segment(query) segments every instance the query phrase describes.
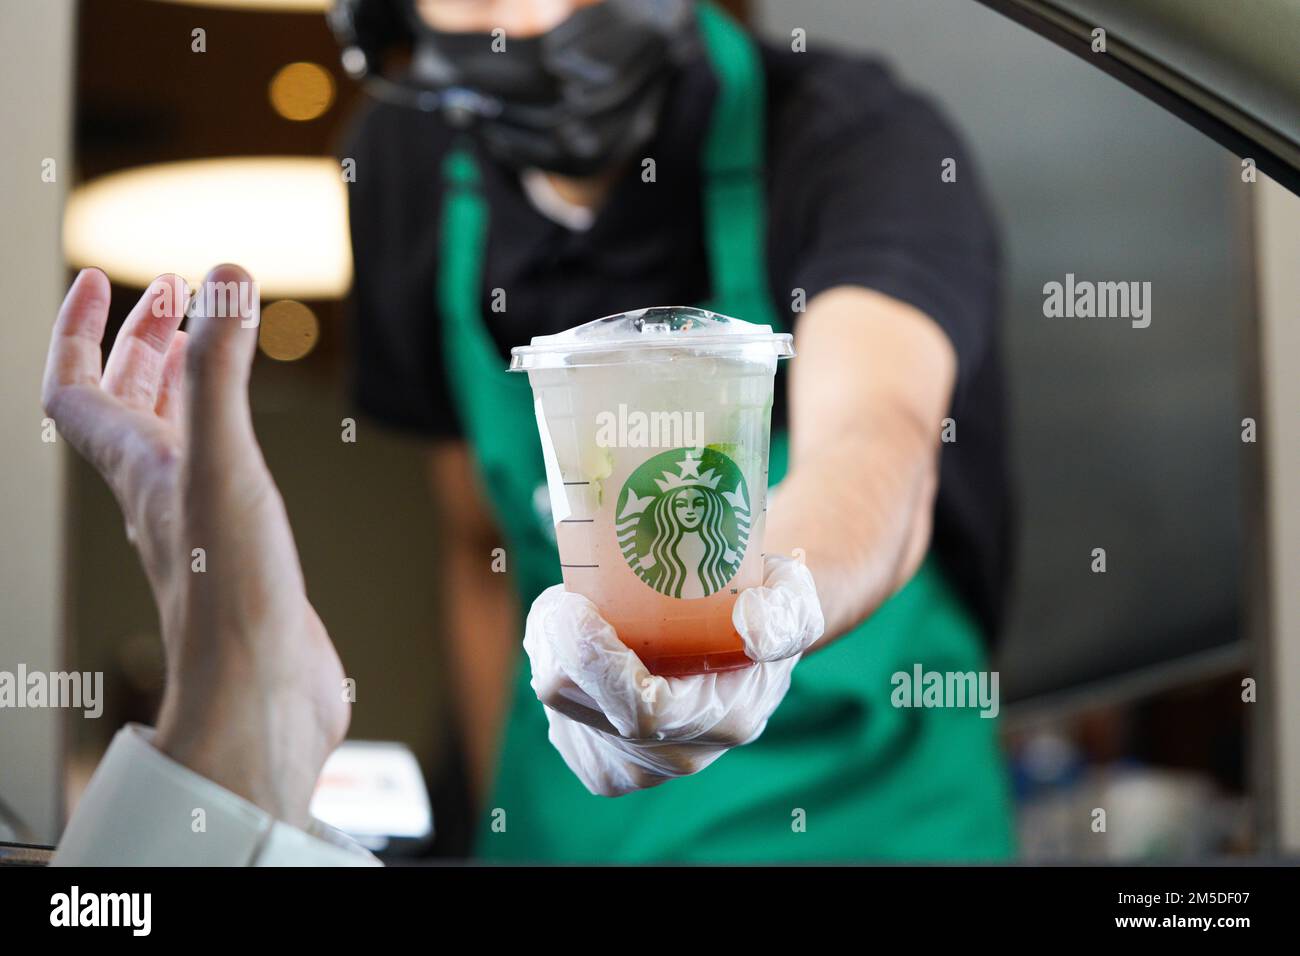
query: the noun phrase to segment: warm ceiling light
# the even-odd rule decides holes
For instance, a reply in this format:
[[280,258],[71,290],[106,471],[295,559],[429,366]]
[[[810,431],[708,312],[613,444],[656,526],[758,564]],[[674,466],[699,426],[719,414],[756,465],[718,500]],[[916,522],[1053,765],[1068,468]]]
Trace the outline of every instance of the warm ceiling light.
[[285,118],[294,121],[309,121],[317,118],[328,110],[334,100],[334,81],[330,74],[319,65],[308,62],[295,62],[282,67],[271,80],[268,91],[269,98],[276,112]]
[[64,215],[64,252],[72,266],[99,266],[116,282],[143,288],[157,275],[175,271],[195,285],[213,265],[229,261],[244,266],[257,281],[264,297],[339,298],[347,293],[352,275],[347,214],[347,194],[338,162],[328,158],[276,157],[198,160],[140,167],[99,178],[72,191]]
[[297,360],[308,354],[316,344],[319,337],[319,322],[314,312],[304,304],[290,299],[285,299],[270,304],[261,310],[259,326],[259,345],[263,353],[275,360],[288,362]]
[[331,0],[163,0],[163,2],[169,2],[192,6],[238,8],[276,12],[324,12],[331,6]]

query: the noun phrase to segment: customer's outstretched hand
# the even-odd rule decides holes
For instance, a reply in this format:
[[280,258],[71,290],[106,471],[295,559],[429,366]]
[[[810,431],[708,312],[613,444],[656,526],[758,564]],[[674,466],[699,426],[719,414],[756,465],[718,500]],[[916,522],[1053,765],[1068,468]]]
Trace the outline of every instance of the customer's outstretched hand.
[[189,294],[182,279],[168,275],[154,281],[126,319],[101,372],[101,350],[111,293],[107,276],[95,269],[78,274],[55,322],[43,384],[43,405],[63,436],[98,470],[119,501],[157,602],[165,647],[167,680],[154,744],[173,758],[292,824],[304,825],[312,792],[324,760],[345,735],[351,709],[343,693],[343,670],[327,633],[306,596],[295,544],[282,501],[254,436],[248,398],[248,379],[257,340],[258,305],[252,279],[238,266],[222,265],[207,276],[187,332],[179,331]]

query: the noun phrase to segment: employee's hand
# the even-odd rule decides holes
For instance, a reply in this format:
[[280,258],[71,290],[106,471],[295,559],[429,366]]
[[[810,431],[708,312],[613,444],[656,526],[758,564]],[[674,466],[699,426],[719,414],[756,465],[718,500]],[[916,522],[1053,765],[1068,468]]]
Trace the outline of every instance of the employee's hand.
[[766,557],[764,586],[743,591],[737,599],[732,620],[754,665],[741,670],[668,679],[650,674],[633,651],[627,648],[589,600],[558,585],[538,596],[529,613],[524,644],[532,666],[532,686],[546,708],[552,742],[572,770],[592,794],[617,796],[701,771],[729,749],[757,739],[789,688],[790,675],[802,652],[823,634],[824,620],[811,574],[800,560],[771,555]]
[[104,273],[86,269],[75,279],[55,323],[43,385],[43,405],[63,436],[98,470],[117,497],[158,604],[166,656],[167,681],[154,744],[176,760],[292,824],[304,825],[311,794],[325,759],[343,737],[349,718],[340,663],[323,625],[309,603],[285,509],[254,437],[246,389],[257,338],[257,307],[249,276],[236,266],[219,266],[209,274],[204,289],[235,282],[252,302],[252,313],[222,317],[195,315],[188,335],[178,330],[185,312],[186,289],[177,276],[156,279],[127,317],[101,374],[100,350],[108,313],[110,286]]

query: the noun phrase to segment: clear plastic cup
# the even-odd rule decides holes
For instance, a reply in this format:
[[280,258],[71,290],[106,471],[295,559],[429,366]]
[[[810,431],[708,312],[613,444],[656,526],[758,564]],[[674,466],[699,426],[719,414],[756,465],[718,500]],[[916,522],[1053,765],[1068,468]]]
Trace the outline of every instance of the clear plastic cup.
[[690,307],[656,307],[599,319],[512,350],[511,371],[527,371],[534,396],[553,519],[565,586],[588,597],[653,673],[668,676],[735,669],[750,664],[730,617],[738,592],[761,583],[773,383],[778,360],[794,355],[790,334]]

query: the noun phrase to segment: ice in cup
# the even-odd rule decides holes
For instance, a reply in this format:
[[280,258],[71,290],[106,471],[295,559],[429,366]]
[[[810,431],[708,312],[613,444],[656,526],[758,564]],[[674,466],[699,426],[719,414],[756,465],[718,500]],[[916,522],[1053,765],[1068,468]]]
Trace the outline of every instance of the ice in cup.
[[529,373],[545,462],[550,503],[565,587],[588,597],[653,673],[669,676],[735,669],[750,664],[732,622],[732,609],[739,591],[761,584],[773,383],[778,360],[793,355],[791,335],[715,313],[689,307],[656,307],[602,318],[512,350],[511,370]]

